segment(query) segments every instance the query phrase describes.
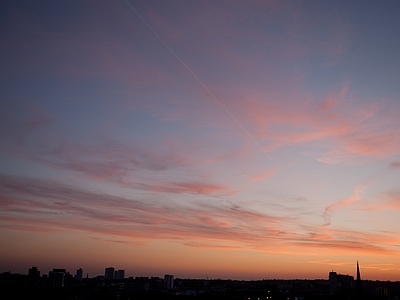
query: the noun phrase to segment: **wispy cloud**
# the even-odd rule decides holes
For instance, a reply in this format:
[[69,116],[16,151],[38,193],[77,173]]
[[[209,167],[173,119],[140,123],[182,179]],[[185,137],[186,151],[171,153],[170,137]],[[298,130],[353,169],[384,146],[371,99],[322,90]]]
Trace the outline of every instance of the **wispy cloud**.
[[270,170],[261,174],[257,174],[250,177],[250,180],[253,181],[258,181],[266,179],[274,175],[277,172],[274,170]]
[[204,246],[222,249],[248,249],[272,252],[284,251],[285,245],[295,245],[307,251],[313,251],[318,248],[329,249],[341,249],[345,251],[384,252],[393,252],[390,246],[395,239],[376,234],[372,236],[349,231],[329,230],[324,227],[299,225],[302,221],[296,218],[283,216],[275,216],[222,202],[213,203],[208,202],[180,204],[164,202],[158,197],[150,202],[144,199],[127,198],[83,190],[51,181],[40,180],[2,175],[0,181],[1,200],[2,204],[0,212],[2,217],[0,223],[2,228],[27,231],[83,231],[95,234],[101,234],[108,240],[115,241],[122,237],[123,241],[148,240],[146,239],[183,241],[187,245],[198,247]]
[[[398,257],[400,241],[395,215],[400,209],[396,174],[399,169],[400,129],[398,94],[390,80],[397,77],[371,76],[377,74],[365,58],[373,48],[356,46],[352,37],[360,33],[353,22],[359,14],[351,5],[335,7],[327,2],[312,6],[296,1],[248,1],[245,5],[237,1],[170,2],[129,1],[173,51],[169,50],[125,3],[99,0],[94,2],[42,5],[14,3],[4,5],[5,13],[0,23],[5,28],[0,44],[4,64],[0,76],[4,80],[0,116],[0,145],[1,173],[22,175],[0,175],[0,227],[8,231],[82,233],[89,243],[117,243],[121,248],[134,246],[169,245],[194,252],[200,249],[233,251],[233,255],[254,251],[284,255],[315,257],[315,261],[328,254]],[[384,222],[371,224],[368,219],[371,215]],[[378,81],[390,87],[380,89]],[[393,62],[392,56],[379,55]],[[376,66],[386,66],[381,60]]]
[[166,183],[157,185],[149,186],[151,190],[159,192],[184,193],[207,194],[213,194],[217,193],[226,192],[228,188],[222,187],[224,186],[214,184],[198,182],[170,182]]
[[393,211],[400,210],[400,192],[396,190],[389,190],[375,195],[375,201],[371,202],[363,203],[365,204],[361,207],[365,210],[368,211],[373,211],[377,212],[382,211]]
[[360,195],[363,191],[363,186],[358,186],[354,188],[354,192],[353,195],[347,198],[333,204],[325,208],[325,210],[323,214],[322,215],[325,221],[324,225],[330,225],[331,223],[331,218],[333,213],[339,209],[346,206],[353,204],[357,201],[360,200]]
[[[379,99],[371,103],[367,103],[359,99],[354,99],[353,91],[346,84],[335,92],[328,94],[319,102],[311,101],[309,96],[299,85],[288,91],[283,88],[289,103],[293,98],[297,99],[289,104],[285,104],[285,100],[281,101],[274,100],[275,95],[269,91],[259,95],[246,97],[246,103],[239,98],[235,101],[231,101],[230,105],[241,111],[240,120],[255,132],[256,136],[269,152],[280,148],[301,145],[307,148],[318,146],[319,152],[304,152],[313,156],[318,160],[325,163],[352,162],[362,161],[369,158],[376,159],[397,155],[400,143],[400,139],[396,133],[400,121],[392,117],[391,112],[386,110],[385,106],[378,105]],[[297,95],[291,95],[297,90]]]
[[394,163],[393,161],[390,165],[390,167],[395,168],[400,168],[400,162],[396,161]]

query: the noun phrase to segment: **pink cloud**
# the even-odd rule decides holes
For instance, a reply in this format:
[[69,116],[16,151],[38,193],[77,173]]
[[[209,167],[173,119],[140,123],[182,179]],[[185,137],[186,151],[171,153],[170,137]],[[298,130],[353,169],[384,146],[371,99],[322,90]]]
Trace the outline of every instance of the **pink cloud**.
[[206,183],[198,182],[183,182],[179,183],[179,182],[174,183],[172,182],[163,184],[151,186],[150,190],[151,189],[158,192],[164,192],[179,193],[206,194],[213,194],[217,193],[226,192],[227,188],[220,185]]
[[[206,202],[188,205],[170,203],[163,201],[144,201],[97,193],[71,187],[54,182],[17,177],[1,176],[0,183],[1,199],[7,199],[1,209],[2,215],[0,226],[8,229],[28,231],[62,231],[66,232],[83,231],[95,234],[102,234],[105,239],[129,241],[134,240],[145,241],[150,238],[154,240],[168,240],[183,241],[188,246],[201,247],[201,244],[220,249],[248,249],[277,252],[283,251],[290,245],[300,247],[306,251],[313,251],[318,248],[331,249],[340,249],[344,251],[359,251],[363,248],[365,252],[374,253],[380,251],[393,252],[390,247],[397,241],[389,234],[371,234],[342,230],[335,230],[317,226],[305,226],[300,219],[278,216],[273,216],[242,207],[218,203],[211,204]],[[336,206],[344,205],[344,201]]]
[[322,104],[321,102],[320,109],[323,110],[329,110],[335,107],[339,104],[338,101],[338,99],[334,97],[327,97],[323,102]]
[[390,165],[390,167],[395,168],[400,168],[400,162],[392,162]]
[[[8,22],[13,30],[9,32],[10,37],[1,41],[7,41],[6,47],[11,48],[10,52],[17,52],[13,48],[25,53],[9,59],[11,67],[8,74],[17,70],[24,72],[20,66],[32,72],[41,72],[41,76],[58,76],[63,77],[62,87],[73,90],[85,80],[100,79],[110,90],[122,89],[123,96],[119,98],[119,103],[101,103],[109,106],[108,110],[116,110],[116,106],[123,106],[124,111],[155,105],[157,101],[149,101],[149,87],[160,86],[166,87],[179,85],[181,89],[186,88],[176,78],[175,73],[168,69],[160,67],[159,61],[149,60],[145,58],[148,53],[132,45],[132,41],[140,34],[142,29],[139,30],[132,14],[123,2],[111,4],[103,1],[101,5],[92,3],[80,4],[80,13],[84,14],[90,12],[87,16],[90,21],[85,18],[82,20],[78,19],[76,24],[68,22],[68,26],[55,30],[50,30],[35,21],[32,12],[28,10],[24,11],[19,8],[11,9]],[[134,93],[139,93],[146,88],[147,98],[142,101],[143,97],[126,97],[127,92]],[[132,40],[121,38],[117,31],[130,31],[132,35]],[[153,95],[160,96],[155,90]],[[40,53],[34,56],[30,53]],[[175,64],[180,68],[179,62]],[[142,100],[133,101],[138,98]]]
[[[110,29],[119,28],[129,28],[134,36],[140,32],[136,26],[140,21],[121,7],[105,5],[100,6],[94,5],[93,19],[98,21],[105,17],[105,22],[101,26],[108,30],[99,31],[97,26],[91,25],[79,29],[80,35],[76,34],[77,27],[65,31],[62,36],[46,32],[42,29],[37,29],[38,44],[32,43],[31,47],[42,47],[48,51],[48,59],[60,65],[62,72],[72,75],[71,79],[78,82],[87,77],[102,77],[122,83],[133,92],[149,86],[178,87],[197,94],[202,88],[199,84],[183,85],[180,77],[171,76],[171,66],[181,75],[189,73],[166,49],[162,50],[173,64],[166,68],[158,62],[144,63],[146,54],[132,46],[130,42],[118,39]],[[265,32],[258,32],[247,27],[239,26],[243,30],[238,32],[235,27],[234,35],[232,29],[224,25],[225,21],[238,25],[251,20],[242,20],[232,11],[226,11],[222,18],[215,18],[209,11],[222,11],[218,5],[207,4],[208,10],[200,11],[189,19],[188,14],[180,14],[188,26],[184,28],[168,22],[165,15],[154,9],[150,13],[143,4],[144,15],[152,25],[176,47],[184,47],[194,54],[200,52],[207,57],[218,57],[225,70],[237,68],[241,70],[245,65],[248,70],[258,70],[264,49],[255,55],[244,55],[237,47],[234,36],[252,37],[257,43],[268,42],[268,36],[265,41]],[[336,124],[331,125],[331,128],[318,129],[321,124],[314,124],[310,119],[310,115],[301,111],[296,106],[291,110],[281,106],[252,103],[241,98],[238,103],[221,101],[236,114],[237,110],[242,111],[249,116],[238,113],[238,119],[245,119],[250,128],[254,126],[261,139],[268,138],[268,149],[272,150],[286,145],[318,140],[330,134]],[[311,26],[300,5],[293,7],[272,2],[267,4],[252,3],[250,8],[262,9],[273,17],[270,21],[261,12],[259,17],[273,24],[282,22],[274,15],[289,15],[294,16],[287,25],[289,29],[287,33],[271,50],[275,55],[284,53],[283,49],[293,49],[284,55],[294,57],[293,48],[301,56],[314,51],[315,45],[304,50],[305,43],[298,37],[301,28]],[[187,111],[179,106],[175,110],[164,109],[163,104],[148,99],[139,105],[129,100],[121,104],[134,109],[141,107],[150,107],[154,115],[165,121],[186,118],[193,124],[195,119],[200,124],[204,124],[209,120],[217,120],[221,118],[209,117],[212,105],[204,103],[193,113],[192,107]],[[281,79],[275,76],[280,70],[275,66],[270,66],[274,71],[268,81],[271,87],[278,83],[285,89],[287,83],[281,83]],[[181,41],[192,35],[194,29],[202,31],[196,38],[200,41],[196,44],[180,45]],[[294,127],[286,132],[275,132],[269,128],[275,124]],[[117,16],[122,16],[119,23],[108,29],[106,23]],[[302,79],[294,77],[288,79],[291,85],[301,86]],[[335,98],[328,98],[323,106],[334,108]],[[191,65],[197,74],[203,74],[201,67],[197,62]],[[223,39],[213,29],[217,24],[222,25]],[[56,58],[61,56],[73,60],[69,63],[57,62]],[[78,53],[84,57],[85,64],[75,60]],[[267,96],[272,98],[279,97],[278,88],[274,93]],[[306,130],[297,133],[298,124]],[[184,10],[184,7],[177,6],[170,9]],[[257,71],[248,78],[258,78]],[[290,96],[295,98],[298,91],[293,91]],[[213,125],[227,123],[213,121]],[[332,48],[323,46],[326,51]],[[226,90],[226,85],[222,85],[222,89]],[[221,76],[216,71],[215,76]],[[215,87],[218,94],[220,89]],[[147,35],[152,36],[150,30]],[[230,80],[229,87],[233,86]],[[225,114],[222,110],[219,115]],[[236,84],[236,79],[232,78]]]
[[101,139],[100,144],[91,145],[89,144],[80,144],[67,142],[63,142],[58,145],[52,145],[44,152],[33,153],[28,156],[29,159],[40,162],[59,168],[73,170],[99,179],[123,182],[129,177],[131,173],[139,169],[145,169],[157,171],[162,171],[171,168],[185,166],[188,161],[183,157],[179,157],[177,153],[161,154],[162,155],[152,154],[148,151],[120,142],[107,139]]
[[[72,171],[81,176],[99,182],[106,182],[125,187],[157,192],[200,194],[230,195],[237,193],[237,189],[233,189],[228,185],[219,183],[213,177],[215,172],[207,171],[207,175],[198,164],[208,164],[228,161],[234,158],[242,157],[249,151],[241,149],[234,151],[215,152],[214,157],[204,158],[200,156],[196,157],[193,153],[191,157],[183,154],[199,150],[187,150],[188,146],[178,139],[168,139],[164,141],[148,142],[142,141],[140,145],[113,139],[106,136],[91,137],[91,141],[76,139],[66,136],[62,138],[43,130],[42,121],[40,126],[35,122],[40,127],[25,126],[26,122],[21,122],[8,116],[4,119],[6,123],[13,123],[9,134],[6,152],[23,159],[39,163],[63,171]],[[181,175],[171,175],[171,171]],[[156,151],[162,147],[163,151]]]
[[270,170],[266,172],[264,172],[264,173],[251,176],[250,180],[253,181],[258,181],[266,179],[272,176],[276,173],[276,170]]
[[376,201],[367,203],[369,202],[364,203],[363,208],[364,209],[368,211],[387,211],[400,210],[400,192],[392,190],[391,191],[387,191],[376,196]]
[[400,139],[396,133],[399,125],[399,120],[391,116],[389,109],[393,110],[392,104],[378,105],[377,101],[371,104],[365,103],[359,100],[348,101],[354,97],[347,85],[335,92],[328,94],[321,102],[316,104],[303,92],[301,87],[297,86],[288,91],[282,86],[283,94],[287,94],[287,100],[270,100],[271,96],[269,91],[263,94],[254,96],[247,96],[244,101],[241,95],[233,98],[229,107],[244,126],[270,152],[280,148],[301,144],[305,146],[309,145],[313,146],[319,145],[320,153],[312,153],[305,151],[308,155],[314,155],[320,162],[332,163],[344,161],[355,161],[363,159],[389,157],[396,154],[400,146]]
[[331,218],[333,213],[339,209],[346,206],[354,204],[356,201],[360,200],[360,193],[362,193],[363,189],[362,185],[354,188],[354,194],[351,196],[347,198],[333,204],[325,208],[325,210],[322,216],[323,216],[325,220],[325,224],[323,225],[330,225],[331,223]]

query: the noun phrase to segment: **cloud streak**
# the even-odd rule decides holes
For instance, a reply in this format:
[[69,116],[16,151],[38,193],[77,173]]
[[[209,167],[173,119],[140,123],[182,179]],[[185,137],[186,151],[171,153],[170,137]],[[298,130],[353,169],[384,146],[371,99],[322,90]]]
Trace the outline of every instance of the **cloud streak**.
[[[1,203],[1,227],[14,230],[31,231],[62,231],[67,232],[82,231],[109,236],[111,240],[120,237],[134,241],[151,240],[169,240],[180,241],[187,246],[221,249],[250,249],[258,251],[277,252],[282,251],[282,246],[295,245],[307,251],[313,251],[318,248],[327,249],[340,249],[344,251],[363,251],[367,253],[384,252],[392,253],[387,237],[357,233],[358,240],[354,240],[355,232],[332,230],[308,226],[303,234],[296,229],[299,219],[282,216],[273,216],[242,207],[230,205],[222,202],[213,204],[205,202],[194,204],[177,204],[155,201],[149,202],[143,199],[128,198],[87,191],[55,182],[2,175],[0,179]],[[340,205],[348,204],[342,201]]]
[[[152,247],[185,249],[190,257],[213,249],[217,255],[251,253],[275,264],[268,255],[298,259],[314,257],[320,261],[333,253],[346,257],[357,255],[393,258],[398,254],[399,246],[396,213],[399,209],[398,182],[400,135],[398,88],[393,78],[399,78],[398,53],[382,41],[397,41],[386,22],[364,22],[379,17],[349,3],[337,6],[327,2],[310,5],[293,1],[250,1],[246,4],[228,1],[176,2],[135,2],[134,8],[149,26],[128,7],[133,1],[108,2],[100,0],[72,5],[66,3],[1,3],[0,27],[4,28],[0,43],[0,53],[5,65],[1,69],[0,162],[0,227],[16,241],[27,232],[46,232],[46,237],[81,238],[84,243],[141,251]],[[371,23],[380,25],[370,30]],[[372,225],[369,219],[380,220]]]
[[338,210],[346,206],[354,204],[356,201],[360,200],[360,195],[363,191],[363,186],[359,186],[354,188],[354,191],[353,195],[347,198],[326,207],[324,212],[322,215],[325,221],[324,225],[330,225],[331,223],[331,218],[333,213]]

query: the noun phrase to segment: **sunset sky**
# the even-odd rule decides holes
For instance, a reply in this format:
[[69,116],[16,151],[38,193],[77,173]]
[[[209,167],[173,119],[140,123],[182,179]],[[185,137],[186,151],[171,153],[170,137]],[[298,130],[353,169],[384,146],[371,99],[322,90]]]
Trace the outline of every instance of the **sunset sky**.
[[330,270],[355,276],[357,259],[364,279],[400,280],[400,1],[266,1],[211,0],[153,1],[120,0],[112,1],[15,1],[0,1],[0,271],[25,273],[34,265],[44,274],[53,268],[65,268],[73,274],[80,268],[91,277],[104,274],[104,267],[124,268],[126,276],[162,276],[167,273],[177,277],[251,279],[276,278],[327,278]]

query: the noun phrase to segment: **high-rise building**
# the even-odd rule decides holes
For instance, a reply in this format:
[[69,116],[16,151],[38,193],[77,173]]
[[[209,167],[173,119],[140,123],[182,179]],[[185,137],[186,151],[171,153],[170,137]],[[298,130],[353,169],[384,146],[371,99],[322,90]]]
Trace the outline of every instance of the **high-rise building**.
[[83,272],[82,268],[79,268],[76,272],[75,280],[76,279],[78,281],[82,281],[83,276]]
[[69,286],[70,280],[73,277],[65,270],[67,269],[52,269],[54,270],[49,272],[49,283],[51,287],[51,288],[56,289],[63,288]]
[[115,273],[115,277],[113,277],[117,280],[121,280],[124,279],[124,270],[116,270]]
[[136,291],[145,291],[149,289],[149,278],[147,277],[138,277],[132,278],[134,277],[129,277],[128,279],[124,281],[124,287],[127,291],[131,292]]
[[376,294],[380,296],[383,296],[387,297],[388,295],[388,291],[386,287],[378,287],[376,290]]
[[105,279],[109,279],[110,280],[114,279],[114,270],[116,270],[112,267],[108,267],[110,268],[105,268]]
[[329,279],[330,289],[330,293],[333,294],[337,293],[338,290],[337,273],[333,271],[329,273]]
[[173,289],[174,287],[174,277],[173,275],[165,274],[164,277],[165,288],[168,289]]
[[36,279],[40,277],[40,271],[38,271],[38,268],[34,266],[35,267],[29,268],[28,273],[29,278],[32,279]]
[[337,274],[337,273],[333,271],[329,273],[329,280],[330,292],[331,294],[335,294],[341,291],[349,290],[351,287],[354,280],[354,277],[349,275]]

